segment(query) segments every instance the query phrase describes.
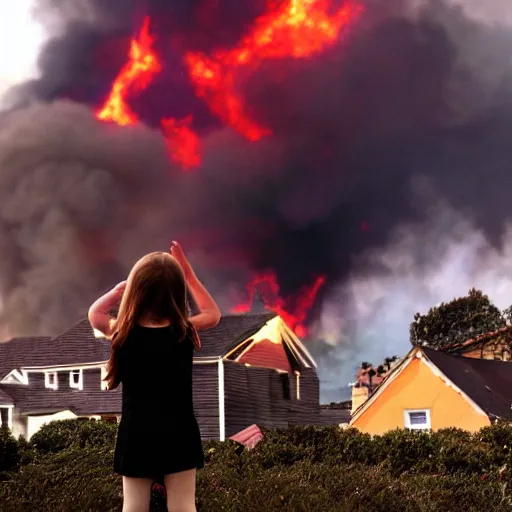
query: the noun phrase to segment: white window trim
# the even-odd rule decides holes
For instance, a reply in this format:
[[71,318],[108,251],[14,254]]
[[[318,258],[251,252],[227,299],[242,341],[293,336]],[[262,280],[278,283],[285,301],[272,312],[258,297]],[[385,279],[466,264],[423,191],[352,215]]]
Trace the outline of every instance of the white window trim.
[[[77,370],[71,370],[69,373],[69,384],[70,388],[75,389],[82,391],[83,389],[83,372],[82,368]],[[75,382],[74,376],[78,374],[78,382]]]
[[8,406],[8,427],[12,432],[13,426],[13,412],[14,406],[10,406],[9,408]]
[[[405,428],[413,430],[431,430],[431,418],[430,409],[405,409],[404,412],[404,422]],[[425,413],[426,417],[426,423],[422,425],[412,425],[410,421],[410,413]]]
[[299,400],[301,399],[300,388],[300,380],[301,376],[300,372],[296,371],[295,373],[296,377],[296,399]]
[[[56,390],[58,389],[58,376],[57,372],[46,372],[44,373],[45,377],[45,388]],[[54,382],[53,385],[50,381],[50,376],[53,375],[54,377]]]

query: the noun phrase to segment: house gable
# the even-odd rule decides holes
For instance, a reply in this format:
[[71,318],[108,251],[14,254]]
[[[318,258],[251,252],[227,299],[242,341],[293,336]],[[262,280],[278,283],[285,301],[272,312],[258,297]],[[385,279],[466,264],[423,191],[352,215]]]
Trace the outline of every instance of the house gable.
[[232,347],[230,351],[226,354],[225,359],[248,365],[279,370],[286,372],[298,371],[303,368],[316,368],[316,364],[312,357],[300,341],[279,316],[275,316],[268,321],[256,332]]
[[381,434],[393,429],[405,427],[404,412],[410,410],[416,411],[421,410],[428,411],[432,430],[451,427],[457,427],[472,431],[476,431],[490,423],[489,417],[478,405],[453,383],[431,362],[425,356],[421,349],[415,347],[404,360],[365,403],[354,412],[350,425],[370,434]]
[[13,384],[28,385],[28,375],[22,370],[15,369],[10,372],[1,380],[0,379],[0,384]]

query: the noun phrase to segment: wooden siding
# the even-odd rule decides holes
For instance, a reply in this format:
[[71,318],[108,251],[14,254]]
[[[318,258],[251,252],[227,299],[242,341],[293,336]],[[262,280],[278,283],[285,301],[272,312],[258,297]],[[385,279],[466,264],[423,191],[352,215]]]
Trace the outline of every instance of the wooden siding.
[[297,378],[295,374],[290,376],[292,387],[292,397],[294,398],[290,412],[290,424],[300,425],[311,424],[317,424],[319,415],[319,380],[315,369],[311,368],[305,368],[300,371],[300,399],[296,400],[297,394]]
[[193,393],[195,413],[199,424],[202,438],[206,440],[211,439],[219,439],[220,435],[219,430],[219,405],[218,382],[218,363],[211,364],[195,364],[193,368]]
[[[301,389],[301,400],[296,400],[295,374],[283,374],[271,369],[247,366],[232,362],[225,362],[225,395],[226,435],[229,437],[254,424],[261,427],[274,428],[283,428],[289,425],[317,423],[319,412],[319,399],[318,378],[314,369],[303,370],[300,383]],[[285,387],[283,379],[289,379],[290,389],[290,399],[285,398]]]

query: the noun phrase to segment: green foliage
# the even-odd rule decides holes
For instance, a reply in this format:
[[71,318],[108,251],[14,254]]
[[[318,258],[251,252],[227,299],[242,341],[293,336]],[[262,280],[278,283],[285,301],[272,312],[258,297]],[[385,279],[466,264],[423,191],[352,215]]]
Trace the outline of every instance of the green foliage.
[[5,427],[0,427],[0,479],[3,473],[15,470],[20,462],[20,450],[18,442],[12,435],[9,429]]
[[479,335],[494,331],[506,325],[506,318],[482,291],[471,289],[467,296],[458,298],[430,309],[428,313],[424,315],[417,313],[410,327],[410,340],[413,345],[427,346],[437,349],[453,344],[462,342]]
[[84,448],[90,446],[103,446],[107,444],[111,445],[115,440],[118,425],[107,422],[85,420],[65,420],[51,422],[42,426],[31,438],[31,444],[36,451],[41,454],[50,453],[56,453],[71,447]]
[[113,447],[102,446],[83,449],[72,447],[57,453],[50,453],[40,458],[36,464],[29,464],[21,469],[11,481],[3,483],[0,487],[0,500],[2,512],[42,512],[46,511],[65,512],[74,510],[88,512],[121,510],[122,498],[121,482],[112,472]]
[[[205,443],[206,468],[198,473],[198,512],[274,512],[364,512],[436,512],[442,510],[453,512],[493,512],[512,510],[511,474],[512,426],[497,423],[474,434],[456,429],[446,429],[432,433],[396,430],[381,436],[372,437],[353,429],[301,427],[264,431],[265,438],[251,451],[232,441]],[[0,483],[0,500],[2,512],[26,511],[57,512],[73,510],[88,512],[122,510],[122,480],[112,473],[113,439],[108,433],[112,427],[98,422],[76,422],[61,427],[51,423],[33,447],[22,440],[18,445],[20,452],[27,452],[20,465],[19,471],[11,473],[9,480]],[[165,511],[165,496],[162,490],[154,489],[151,512]],[[52,438],[58,442],[59,450],[52,449],[47,444]]]

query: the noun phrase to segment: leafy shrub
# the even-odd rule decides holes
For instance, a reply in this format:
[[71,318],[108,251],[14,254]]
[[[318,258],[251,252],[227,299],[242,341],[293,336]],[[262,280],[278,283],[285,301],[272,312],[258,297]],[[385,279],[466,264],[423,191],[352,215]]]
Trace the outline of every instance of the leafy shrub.
[[393,475],[397,476],[403,473],[416,470],[418,465],[426,464],[428,467],[430,461],[434,456],[434,446],[432,437],[429,433],[413,430],[398,429],[389,432],[379,437],[375,438],[373,442],[377,445],[377,452],[384,465]]
[[482,443],[477,436],[472,436],[469,432],[453,428],[441,430],[432,434],[432,439],[435,450],[435,457],[431,459],[430,470],[436,472],[453,474],[458,473],[462,473],[468,475],[481,475],[485,474],[492,469],[494,455],[488,444]]
[[20,450],[18,442],[12,435],[9,429],[0,426],[0,474],[16,469],[20,461]]
[[[245,450],[238,442],[205,442],[206,468],[198,473],[198,511],[219,512],[274,512],[360,512],[436,512],[443,509],[452,512],[494,512],[512,510],[512,478],[509,473],[512,435],[512,427],[500,424],[488,427],[475,434],[456,429],[446,429],[433,433],[399,430],[373,437],[353,429],[298,427],[264,432],[266,438],[252,450]],[[122,495],[121,479],[112,472],[115,425],[73,421],[47,425],[35,440],[33,449],[22,438],[18,443],[19,471],[0,484],[1,512],[20,511],[121,511]],[[165,493],[155,485],[152,495],[152,512],[165,511]]]
[[121,480],[112,471],[113,447],[94,447],[90,446],[84,449],[73,447],[57,453],[50,453],[38,459],[37,463],[22,467],[14,479],[0,485],[0,500],[2,512],[42,512],[49,511],[61,512],[78,511],[89,512],[121,510],[122,496]]
[[57,453],[67,448],[74,447],[83,448],[89,446],[110,446],[114,443],[117,432],[117,426],[109,422],[84,420],[65,420],[61,421],[53,421],[42,426],[31,438],[31,444],[36,451],[40,453]]

